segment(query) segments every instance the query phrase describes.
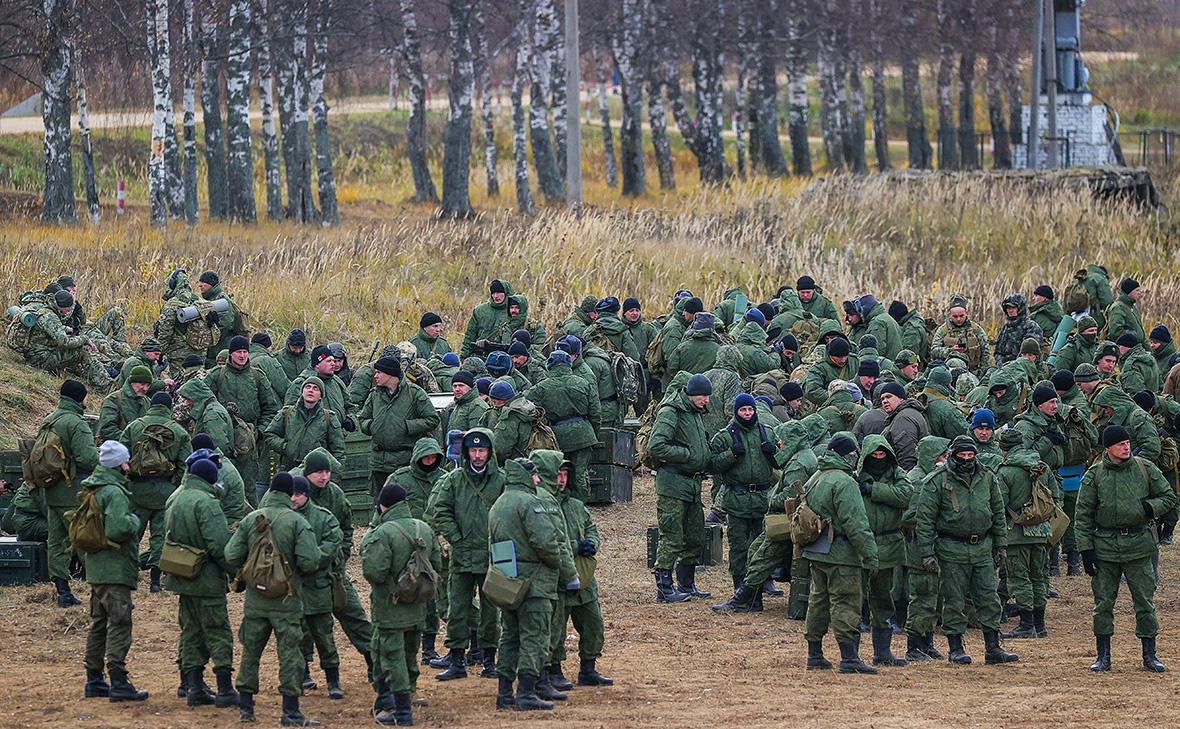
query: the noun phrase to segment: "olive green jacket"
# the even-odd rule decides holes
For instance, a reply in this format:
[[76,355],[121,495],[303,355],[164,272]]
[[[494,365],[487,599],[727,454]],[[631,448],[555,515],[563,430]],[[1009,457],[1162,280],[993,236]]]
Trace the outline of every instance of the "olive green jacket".
[[598,398],[588,383],[573,374],[571,366],[562,364],[549,369],[549,377],[529,390],[527,399],[545,411],[546,419],[556,435],[559,447],[567,453],[594,446],[598,441],[598,433],[601,426],[602,407]]
[[280,492],[267,491],[260,501],[258,508],[245,516],[228,542],[225,551],[227,566],[233,570],[239,569],[245,562],[251,547],[257,539],[256,523],[262,515],[270,521],[272,540],[277,550],[292,570],[290,592],[283,598],[263,597],[247,582],[244,614],[248,617],[272,617],[299,616],[303,614],[302,591],[303,576],[315,572],[319,567],[323,556],[314,533],[308,522],[291,508],[290,496]]
[[[483,473],[476,473],[472,468],[465,449],[459,468],[446,474],[438,484],[432,509],[428,511],[427,520],[436,533],[447,540],[452,548],[449,565],[452,572],[484,574],[488,565],[488,510],[504,490],[505,476],[497,464],[494,448]],[[490,439],[492,434],[485,429],[476,429]]]
[[[434,533],[426,523],[411,516],[409,505],[404,501],[396,504],[376,516],[374,526],[366,533],[360,548],[363,574],[370,587],[371,618],[374,625],[392,629],[406,629],[423,625],[427,603],[404,604],[396,602],[393,596],[399,579],[416,550],[407,535],[420,538],[430,547],[430,562],[437,575],[442,567],[439,547]],[[436,584],[436,590],[446,590],[445,584]]]
[[878,567],[878,549],[855,477],[855,469],[847,459],[829,451],[819,459],[819,469],[803,486],[803,500],[829,526],[830,549],[826,554],[803,548],[803,556],[812,562],[874,569]]
[[1063,505],[1063,493],[1060,483],[1049,466],[1042,461],[1035,450],[1025,447],[1021,447],[1008,452],[997,470],[998,483],[1005,506],[1009,526],[1007,545],[1028,545],[1045,544],[1053,531],[1048,522],[1032,525],[1020,525],[1015,523],[1014,515],[1019,515],[1032,496],[1034,485],[1033,473],[1037,473],[1036,480],[1047,488],[1059,506]]
[[[1177,507],[1177,496],[1157,467],[1146,458],[1134,457],[1117,465],[1105,454],[1100,463],[1088,469],[1082,479],[1076,507],[1074,528],[1079,551],[1094,550],[1097,559],[1107,562],[1123,562],[1155,556],[1158,549],[1152,520]],[[1152,516],[1147,516],[1144,504],[1150,505]]]
[[296,354],[292,353],[286,345],[284,344],[281,350],[273,355],[276,362],[281,366],[288,381],[292,381],[301,373],[310,367],[310,353],[309,349],[305,347],[303,352]]
[[343,430],[338,415],[325,407],[322,399],[309,409],[301,401],[296,404],[283,406],[266,427],[261,436],[269,448],[279,454],[279,469],[287,470],[301,463],[308,453],[317,448],[323,447],[338,460],[343,459],[345,450]]
[[[734,517],[753,519],[762,518],[768,510],[768,493],[777,482],[780,453],[773,430],[761,424],[756,417],[748,422],[734,417],[726,427],[714,434],[710,442],[712,472],[724,485],[724,512]],[[771,453],[763,451],[764,442]]]
[[130,476],[129,487],[132,501],[137,507],[153,510],[163,509],[170,494],[181,484],[186,468],[186,461],[192,450],[190,436],[171,417],[169,410],[162,405],[152,405],[143,416],[129,423],[117,438],[134,457],[142,446],[140,442],[144,430],[150,425],[164,425],[172,432],[173,442],[165,455],[174,468],[171,477],[151,478]]
[[121,433],[127,425],[147,412],[150,402],[148,398],[133,391],[130,383],[125,383],[116,391],[111,393],[103,400],[96,430],[96,441],[118,440]]
[[1104,312],[1105,322],[1106,339],[1114,341],[1123,333],[1128,331],[1134,334],[1141,344],[1147,339],[1135,301],[1130,296],[1120,293],[1116,299]]
[[373,389],[358,416],[361,431],[372,437],[371,469],[376,470],[392,471],[409,463],[414,443],[419,438],[433,433],[440,423],[429,397],[421,387],[403,380],[399,382],[397,390],[392,393],[384,387]]
[[446,430],[460,430],[465,432],[479,426],[483,415],[490,407],[486,401],[480,397],[477,389],[473,387],[461,398],[455,400],[452,406],[446,412]]
[[949,460],[937,467],[926,477],[923,494],[916,518],[917,550],[924,556],[937,555],[938,561],[979,566],[992,563],[992,550],[1005,547],[1007,534],[1006,514],[995,472],[976,463],[966,473],[952,468]]
[[687,395],[681,391],[661,403],[654,422],[648,447],[649,454],[661,463],[655,478],[657,495],[670,497],[685,501],[700,502],[700,474],[712,471],[713,461],[709,435],[705,430],[702,419],[703,411],[692,404]]
[[183,384],[177,392],[181,396],[194,402],[191,412],[192,422],[188,432],[195,434],[203,432],[209,435],[217,449],[223,453],[231,453],[233,449],[233,423],[226,408],[216,399],[204,380],[194,379]]
[[[879,567],[883,568],[904,566],[905,560],[904,539],[901,532],[902,517],[912,498],[914,489],[912,484],[898,465],[892,449],[887,440],[882,435],[868,435],[861,446],[856,479],[869,490],[868,494],[862,493],[867,520],[877,542]],[[888,466],[884,472],[875,476],[864,467],[871,453],[882,448],[889,454],[887,458]]]
[[93,554],[79,552],[84,557],[87,582],[91,585],[121,585],[135,590],[139,573],[138,550],[140,520],[133,511],[126,487],[126,478],[121,470],[97,466],[89,477],[82,482],[82,488],[94,490],[97,503],[102,515],[105,537],[118,548],[101,550]]
[[502,466],[508,459],[527,456],[529,449],[528,445],[533,429],[532,423],[537,411],[537,406],[525,397],[519,395],[499,408],[489,408],[484,414],[481,427],[490,428],[492,432],[493,449],[497,456],[498,461]]
[[281,406],[265,373],[251,362],[245,368],[238,368],[231,363],[214,367],[205,377],[205,382],[219,402],[229,410],[231,402],[237,406],[237,414],[245,421],[260,427],[270,422]]
[[528,598],[557,599],[559,583],[563,587],[575,578],[576,574],[563,529],[559,529],[550,511],[539,499],[530,475],[517,460],[509,460],[505,466],[506,487],[488,512],[488,529],[487,546],[509,540],[515,545],[518,577],[530,578]]
[[205,557],[196,576],[188,579],[167,573],[164,586],[170,591],[183,595],[206,597],[218,597],[226,594],[229,569],[225,557],[224,550],[230,538],[228,523],[217,498],[215,486],[192,474],[186,474],[175,498],[170,499],[164,517],[166,540],[206,552]]
[[65,508],[75,508],[78,503],[75,497],[79,485],[98,465],[98,454],[92,430],[83,417],[83,407],[72,399],[64,396],[59,399],[58,407],[45,418],[42,424],[53,422],[52,428],[60,440],[68,460],[73,462],[75,476],[72,482],[62,479],[45,489],[45,501],[48,507]]
[[[422,437],[415,443],[410,464],[400,468],[389,477],[387,483],[399,483],[406,491],[405,501],[409,504],[410,514],[416,519],[425,519],[427,505],[436,486],[444,474],[445,456],[444,451],[433,437]],[[438,459],[432,468],[426,470],[419,461],[431,455],[437,455]]]
[[343,546],[343,536],[337,520],[329,510],[318,505],[309,497],[300,509],[292,509],[306,520],[315,538],[319,552],[318,564],[315,570],[304,575],[302,579],[302,589],[303,611],[305,615],[317,615],[332,612],[332,574],[341,554]]

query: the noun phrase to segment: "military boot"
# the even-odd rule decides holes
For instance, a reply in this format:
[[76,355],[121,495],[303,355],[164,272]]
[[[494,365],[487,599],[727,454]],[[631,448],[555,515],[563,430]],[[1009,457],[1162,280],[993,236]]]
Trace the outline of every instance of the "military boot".
[[87,669],[87,681],[84,688],[84,698],[104,698],[109,696],[110,687],[106,680],[102,670],[94,671]]
[[150,697],[148,692],[137,690],[129,681],[127,672],[122,669],[111,668],[109,672],[111,679],[109,701],[113,702],[136,701],[143,701]]
[[1050,550],[1049,557],[1049,576],[1054,577],[1060,576],[1060,547],[1056,546]]
[[1000,645],[1000,633],[996,630],[984,630],[985,654],[985,664],[992,665],[1019,661],[1019,657],[1015,654],[1007,651]]
[[485,678],[493,679],[497,677],[496,668],[496,648],[487,648],[484,652],[480,677]]
[[1096,635],[1096,661],[1090,665],[1090,671],[1095,672],[1107,672],[1111,670],[1111,635]]
[[553,703],[542,699],[538,696],[536,689],[538,678],[523,674],[519,676],[517,693],[515,699],[515,708],[520,711],[541,710],[551,710],[555,707]]
[[429,661],[429,666],[433,668],[440,669],[450,668],[454,655],[454,649],[451,649],[446,655],[439,655]]
[[585,686],[609,686],[614,684],[614,680],[597,672],[596,667],[596,659],[592,658],[583,658],[580,662],[580,667],[577,682],[578,685]]
[[783,597],[786,593],[777,587],[772,580],[767,580],[762,587],[762,594],[766,596],[777,597]]
[[841,655],[838,671],[840,673],[873,674],[877,674],[878,670],[863,662],[859,655],[859,635],[850,640],[838,641]]
[[763,594],[760,590],[756,590],[750,608],[749,612],[761,612],[764,610],[763,601]]
[[1080,554],[1077,550],[1067,552],[1066,558],[1067,560],[1067,576],[1080,576],[1082,573],[1082,566]]
[[496,699],[496,709],[512,709],[515,705],[515,698],[513,690],[513,681],[503,676],[498,676],[498,689]]
[[232,672],[229,668],[215,671],[217,687],[217,692],[214,697],[214,705],[218,708],[227,708],[239,705],[239,694],[234,690],[232,680]]
[[1025,639],[1037,637],[1032,611],[1020,610],[1020,621],[1018,625],[1014,630],[1004,633],[1002,637],[1005,639]]
[[1166,667],[1158,659],[1156,655],[1156,637],[1142,638],[1142,653],[1143,665],[1145,669],[1151,672],[1161,673],[1166,671]]
[[56,589],[56,602],[58,607],[62,608],[66,608],[81,604],[82,601],[73,594],[66,579],[56,577],[52,579]]
[[1033,621],[1035,633],[1037,638],[1045,638],[1049,637],[1049,633],[1047,630],[1045,623],[1045,607],[1033,609]]
[[833,666],[831,662],[824,656],[822,644],[822,639],[813,641],[811,640],[807,641],[808,645],[808,656],[806,666],[806,670],[830,670]]
[[186,699],[188,690],[187,675],[185,671],[180,670],[179,677],[179,684],[176,693],[177,699]]
[[657,603],[677,603],[689,600],[690,596],[677,591],[673,586],[672,581],[671,571],[664,569],[658,569],[654,571],[657,590]]
[[328,695],[330,699],[337,700],[341,700],[345,698],[345,694],[340,685],[339,671],[339,667],[326,668],[324,670],[328,688]]
[[422,652],[421,665],[429,665],[435,659],[440,658],[435,648],[436,635],[430,634],[422,634]]
[[711,597],[711,594],[697,589],[695,585],[696,571],[696,565],[687,565],[681,562],[676,565],[676,575],[678,584],[678,588],[680,592],[689,596],[704,599]]
[[161,579],[161,571],[159,567],[151,567],[149,571],[150,583],[150,593],[156,594],[162,592]]
[[465,649],[459,648],[451,650],[450,655],[451,660],[449,665],[443,673],[436,674],[435,679],[442,681],[446,681],[465,678],[467,677],[467,670],[466,653]]
[[873,649],[872,664],[875,666],[879,665],[901,667],[907,665],[907,661],[903,658],[898,657],[892,653],[891,646],[893,631],[890,627],[879,628],[873,627],[872,632],[872,639]]
[[941,660],[945,657],[937,648],[934,643],[933,631],[925,634],[923,652],[933,660]]
[[390,711],[395,707],[393,695],[385,681],[380,679],[376,681],[375,689],[376,697],[371,712],[375,717],[384,712]]
[[305,662],[305,672],[302,681],[302,688],[304,692],[317,689],[318,685],[310,673],[310,664]]
[[949,650],[948,661],[960,665],[967,665],[971,663],[972,659],[966,652],[963,645],[963,635],[947,635]]
[[561,662],[558,661],[551,664],[548,668],[549,683],[558,691],[567,692],[574,688],[574,684],[569,679],[564,676]]
[[240,692],[238,705],[240,722],[245,723],[253,723],[255,720],[254,706],[255,708],[254,694],[244,692]]
[[215,699],[211,692],[207,690],[207,687],[203,679],[203,669],[193,669],[187,673],[187,706],[192,707],[214,704]]
[[288,696],[284,695],[282,698],[282,711],[281,726],[288,726],[306,727],[311,726],[319,726],[319,722],[306,717],[300,710],[299,701],[299,696]]
[[407,693],[394,693],[394,700],[395,704],[394,713],[398,726],[413,726],[412,701],[411,694]]
[[466,666],[477,666],[482,664],[484,660],[485,650],[478,647],[473,640],[471,647],[466,656]]
[[908,662],[914,663],[928,661],[932,658],[924,652],[924,637],[916,634],[907,632],[907,650],[905,656]]
[[736,587],[734,594],[730,599],[723,603],[711,606],[711,609],[715,612],[732,612],[739,613],[752,611],[753,603],[757,590],[743,582]]
[[539,676],[535,684],[535,693],[542,699],[550,701],[564,701],[568,699],[567,695],[555,689],[550,682],[547,668],[542,668]]

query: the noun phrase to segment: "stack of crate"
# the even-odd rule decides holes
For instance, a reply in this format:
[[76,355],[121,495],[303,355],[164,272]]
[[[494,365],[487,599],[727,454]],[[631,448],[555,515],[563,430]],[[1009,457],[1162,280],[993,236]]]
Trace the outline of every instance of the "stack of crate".
[[599,433],[600,441],[593,449],[589,477],[590,493],[587,503],[593,505],[606,505],[618,502],[631,502],[633,495],[633,470],[637,461],[634,432],[626,429],[602,428]]
[[373,507],[373,501],[369,487],[371,446],[371,437],[362,433],[358,430],[345,433],[345,454],[343,472],[334,475],[334,479],[344,492],[348,503],[352,510],[355,522],[360,517],[366,524]]

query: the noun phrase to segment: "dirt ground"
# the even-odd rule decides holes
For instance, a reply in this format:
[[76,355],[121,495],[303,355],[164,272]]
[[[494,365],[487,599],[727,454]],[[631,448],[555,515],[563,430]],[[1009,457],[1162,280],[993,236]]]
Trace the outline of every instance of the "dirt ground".
[[[519,726],[569,721],[580,727],[813,725],[819,727],[891,727],[1002,726],[1006,727],[1180,725],[1177,673],[1150,675],[1141,670],[1128,594],[1119,599],[1113,673],[1095,676],[1086,670],[1093,657],[1088,580],[1081,578],[1055,578],[1061,598],[1049,602],[1050,639],[1007,642],[1022,660],[1004,667],[984,667],[981,635],[968,635],[968,649],[977,662],[965,668],[944,662],[885,670],[871,677],[805,672],[802,623],[785,619],[785,598],[767,599],[763,614],[715,615],[707,606],[728,596],[730,579],[724,565],[702,570],[698,582],[717,599],[671,606],[657,605],[646,561],[646,526],[654,521],[654,495],[651,480],[636,481],[635,502],[592,510],[605,540],[598,569],[608,638],[599,669],[617,681],[613,688],[577,688],[554,712],[524,714],[494,711],[495,682],[473,676],[460,682],[437,683],[428,668],[419,682],[419,694],[430,702],[414,712],[418,726]],[[63,611],[51,605],[51,587],[0,588],[0,684],[0,727],[228,727],[238,725],[236,710],[188,709],[175,695],[176,597],[148,594],[145,576],[136,597],[135,641],[128,663],[133,682],[153,695],[138,706],[82,699],[82,653],[88,622],[84,606]],[[365,665],[338,629],[345,701],[328,701],[323,685],[303,700],[304,712],[327,726],[369,725],[373,693],[365,681]],[[1180,671],[1180,631],[1178,627],[1177,546],[1162,552],[1163,583],[1156,596],[1161,620],[1160,658],[1175,671]],[[272,647],[264,659],[257,715],[261,725],[278,725],[277,664]],[[576,671],[576,634],[568,642],[567,676]],[[231,621],[241,618],[241,598],[231,594]],[[839,654],[832,638],[827,639],[829,658]],[[895,638],[894,650],[903,648],[904,638]],[[358,583],[360,564],[350,562]]]

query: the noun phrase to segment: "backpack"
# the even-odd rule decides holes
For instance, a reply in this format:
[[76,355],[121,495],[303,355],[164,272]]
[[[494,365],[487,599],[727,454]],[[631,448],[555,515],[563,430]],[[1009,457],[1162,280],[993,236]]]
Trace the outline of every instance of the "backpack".
[[71,456],[66,454],[62,440],[53,428],[63,415],[59,416],[43,424],[33,439],[22,439],[19,444],[22,463],[22,477],[33,488],[48,488],[60,480],[73,481],[75,474],[75,465]]
[[130,475],[138,477],[159,477],[170,476],[175,470],[175,465],[166,454],[176,442],[175,433],[164,423],[151,423],[146,426],[132,447],[132,456],[129,463]]
[[644,354],[644,358],[648,365],[649,372],[656,377],[664,374],[666,370],[666,363],[665,354],[663,348],[663,328],[661,328],[650,341]]
[[107,549],[115,549],[119,546],[108,540],[105,534],[105,525],[102,512],[97,500],[95,489],[83,488],[77,495],[80,505],[74,512],[68,528],[69,539],[74,548],[91,555]]
[[819,480],[823,471],[818,471],[805,484],[793,510],[790,514],[791,518],[790,530],[793,544],[798,549],[816,542],[831,525],[810,508],[806,501],[806,496]]
[[233,426],[233,440],[231,457],[236,458],[242,458],[255,451],[257,444],[257,436],[255,426],[241,418],[238,412],[236,404],[231,402],[226,407],[227,412],[230,416]]
[[6,330],[5,342],[10,349],[19,354],[24,355],[27,350],[32,333],[36,326],[41,312],[45,307],[40,304],[28,304],[21,307],[11,317]]
[[1047,464],[1040,461],[1030,470],[1030,478],[1033,484],[1029,500],[1018,514],[1008,510],[1015,524],[1026,526],[1038,525],[1049,521],[1056,514],[1056,504],[1049,488],[1044,484],[1043,477],[1049,470]]
[[1160,469],[1171,483],[1176,483],[1177,475],[1180,468],[1180,450],[1174,437],[1160,433],[1161,444],[1161,453],[1156,462]]
[[409,541],[413,551],[404,568],[398,576],[392,595],[395,604],[414,605],[426,603],[433,599],[437,590],[438,575],[430,561],[430,546],[420,535],[421,522],[415,520],[415,531],[413,537],[400,525],[395,522],[389,522],[399,533]]
[[540,407],[536,407],[530,421],[531,428],[526,447],[526,454],[538,449],[553,450],[560,450],[555,433],[547,422],[545,410]]
[[282,553],[278,549],[273,540],[272,523],[264,513],[259,513],[254,523],[255,538],[249,549],[246,559],[239,572],[239,578],[261,595],[268,598],[284,598],[291,592],[293,570]]
[[1076,273],[1074,278],[1065,288],[1061,299],[1062,307],[1068,315],[1087,311],[1092,305],[1090,295],[1085,286],[1086,270],[1081,270]]
[[1061,429],[1067,441],[1063,450],[1063,466],[1088,465],[1091,461],[1097,443],[1091,439],[1090,432],[1084,421],[1085,417],[1078,408],[1071,408],[1065,418]]
[[635,404],[646,391],[646,381],[643,376],[641,364],[620,352],[614,351],[607,354],[618,401],[624,404],[625,408]]
[[756,396],[764,395],[770,398],[773,405],[782,405],[784,401],[780,393],[781,387],[791,380],[791,375],[785,369],[775,369],[752,377],[750,388],[750,393]]
[[820,319],[808,312],[804,311],[799,319],[791,325],[789,331],[796,337],[801,351],[806,349],[817,341],[820,329]]

